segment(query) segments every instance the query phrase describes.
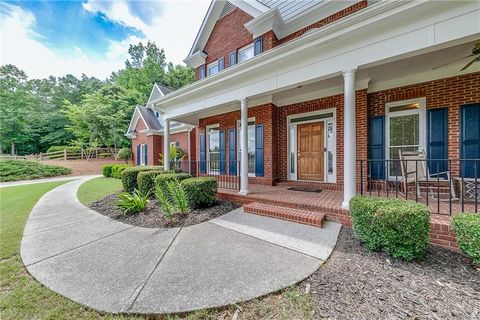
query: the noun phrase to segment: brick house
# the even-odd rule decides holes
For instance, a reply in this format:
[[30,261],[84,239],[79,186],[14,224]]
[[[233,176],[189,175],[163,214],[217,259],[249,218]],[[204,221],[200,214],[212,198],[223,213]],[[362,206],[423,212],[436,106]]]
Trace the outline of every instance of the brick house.
[[[334,208],[321,207],[334,218],[348,224],[349,219],[344,217],[350,199],[373,181],[388,182],[402,174],[388,162],[399,158],[399,151],[425,151],[431,175],[449,170],[449,177],[471,179],[480,175],[476,160],[480,158],[480,3],[473,1],[338,1],[298,2],[257,0],[253,1],[212,1],[185,63],[195,69],[197,82],[149,101],[152,112],[160,112],[165,124],[164,138],[171,141],[176,123],[195,124],[194,152],[196,173],[217,176],[220,181],[234,181],[232,190],[224,192],[224,196],[247,204],[246,196],[257,194],[269,186],[298,186],[332,191],[335,201]],[[270,205],[282,202],[285,206],[315,209],[306,205],[292,205],[281,199],[270,199]],[[453,159],[471,159],[463,162]]]
[[[160,113],[153,108],[149,101],[157,99],[173,91],[172,89],[159,84],[154,84],[153,88],[146,106],[136,106],[129,125],[126,135],[132,141],[131,145],[133,156],[132,162],[137,165],[160,165],[160,154],[163,154],[163,144],[164,140],[163,136],[164,132]],[[196,159],[195,148],[195,126],[176,122],[171,122],[170,127],[171,134],[168,145],[173,145],[182,149],[185,153],[184,161],[193,161]]]

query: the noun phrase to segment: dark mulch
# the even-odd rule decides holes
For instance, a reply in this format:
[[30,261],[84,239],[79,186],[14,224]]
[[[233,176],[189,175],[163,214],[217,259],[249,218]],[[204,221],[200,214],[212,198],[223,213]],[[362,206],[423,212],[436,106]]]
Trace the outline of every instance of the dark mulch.
[[367,252],[355,238],[351,229],[342,228],[336,247],[328,261],[308,279],[301,284],[304,287],[311,285],[311,293],[316,303],[316,318],[345,319],[480,319],[480,271],[472,266],[470,261],[460,254],[434,246],[429,247],[425,259],[413,262],[405,262],[390,257],[383,253]]
[[101,214],[120,221],[127,224],[150,228],[161,228],[180,227],[193,225],[213,219],[229,212],[239,207],[233,203],[225,201],[218,201],[216,205],[209,208],[193,210],[187,213],[181,214],[176,214],[172,220],[165,219],[164,215],[157,203],[156,199],[151,199],[144,212],[142,212],[125,216],[116,206],[118,198],[118,194],[112,194],[92,203],[90,206],[91,209]]

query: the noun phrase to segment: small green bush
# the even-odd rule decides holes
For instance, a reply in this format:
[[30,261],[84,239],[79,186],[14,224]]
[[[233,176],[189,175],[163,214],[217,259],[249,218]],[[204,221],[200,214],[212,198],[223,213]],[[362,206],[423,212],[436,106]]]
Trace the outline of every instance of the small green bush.
[[399,199],[377,198],[373,197],[357,196],[350,201],[350,212],[355,234],[369,250],[382,250],[395,257],[410,260],[423,256],[428,245],[429,219],[429,211],[426,206],[409,201]]
[[456,236],[457,242],[462,252],[471,257],[475,264],[480,265],[480,214],[468,213],[454,215],[452,219],[452,225],[454,229]]
[[144,210],[148,204],[149,194],[143,194],[138,190],[136,188],[132,194],[128,193],[124,193],[120,194],[119,199],[117,202],[117,206],[121,209],[124,215],[140,212]]
[[152,194],[155,189],[155,177],[163,172],[160,170],[156,170],[154,171],[143,171],[138,173],[137,178],[137,183],[139,191],[145,194],[148,193]]
[[181,181],[181,184],[184,189],[188,199],[189,207],[194,209],[199,208],[212,206],[216,204],[216,196],[218,187],[216,179],[213,177],[197,177],[195,178],[191,178]]
[[123,148],[119,150],[118,155],[117,154],[118,159],[126,161],[125,162],[125,164],[128,164],[128,161],[132,159],[132,152],[130,148]]
[[125,169],[129,167],[128,165],[120,164],[118,165],[113,165],[112,168],[111,177],[118,179],[121,179],[121,174]]
[[107,177],[112,177],[112,167],[115,166],[111,164],[107,164],[102,166],[102,172],[103,176],[109,178]]
[[71,173],[71,169],[59,166],[47,165],[36,161],[20,160],[10,160],[0,159],[0,181],[2,182],[32,179],[62,175]]
[[47,153],[49,153],[61,151],[67,150],[67,152],[79,152],[81,151],[81,147],[75,146],[52,146],[48,148]]
[[155,180],[155,184],[156,186],[160,186],[163,190],[165,190],[167,182],[176,180],[180,181],[193,177],[189,174],[185,173],[177,173],[165,172],[161,174],[156,176]]
[[129,192],[133,192],[135,188],[136,189],[138,188],[137,181],[137,177],[138,173],[144,171],[161,170],[161,166],[138,166],[134,167],[129,167],[123,170],[121,174],[121,178],[124,191]]

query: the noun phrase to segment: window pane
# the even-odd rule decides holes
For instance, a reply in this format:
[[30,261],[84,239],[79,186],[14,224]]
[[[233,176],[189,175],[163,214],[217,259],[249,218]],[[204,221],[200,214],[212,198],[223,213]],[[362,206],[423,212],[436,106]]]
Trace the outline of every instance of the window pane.
[[209,132],[209,152],[218,152],[219,150],[219,130],[217,129],[211,129]]
[[413,115],[409,115],[394,117],[390,117],[390,146],[419,145],[419,117],[418,113]]
[[218,64],[214,64],[216,65],[209,66],[208,69],[208,75],[213,75],[217,73],[218,73]]
[[247,60],[253,57],[254,55],[254,50],[253,46],[250,46],[250,47],[243,49],[240,50],[238,54],[239,63]]
[[[248,160],[248,173],[253,174],[255,174],[255,122],[251,121],[253,122],[249,122],[249,124],[247,128],[247,136]],[[241,126],[238,131],[238,135],[239,155],[239,159],[241,159],[241,147],[240,136]]]

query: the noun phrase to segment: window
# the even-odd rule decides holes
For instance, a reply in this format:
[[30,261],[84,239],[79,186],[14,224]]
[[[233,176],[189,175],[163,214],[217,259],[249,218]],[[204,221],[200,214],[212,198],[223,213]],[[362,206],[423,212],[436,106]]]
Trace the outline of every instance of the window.
[[207,66],[207,75],[210,76],[218,73],[219,72],[218,67],[218,61],[215,61]]
[[238,62],[242,62],[254,57],[254,44],[252,43],[238,50]]
[[[255,119],[252,118],[248,120],[247,137],[248,162],[248,171],[249,175],[254,176],[255,174],[255,149],[256,145],[255,136]],[[241,143],[240,139],[241,125],[240,121],[238,121],[238,131],[237,129],[238,135],[238,158],[241,159]]]
[[219,164],[220,158],[220,132],[217,126],[216,128],[209,128],[207,133],[208,153],[207,163],[207,167],[210,172],[219,172],[220,162]]
[[146,165],[145,160],[145,152],[146,146],[145,144],[141,144],[140,147],[140,165]]
[[[399,151],[421,151],[424,147],[424,129],[424,103],[419,100],[415,101],[405,101],[388,104],[386,108],[387,116],[387,126],[386,130],[387,138],[386,158],[392,160],[399,159]],[[390,166],[390,176],[401,175],[400,167],[397,162],[392,162]]]

